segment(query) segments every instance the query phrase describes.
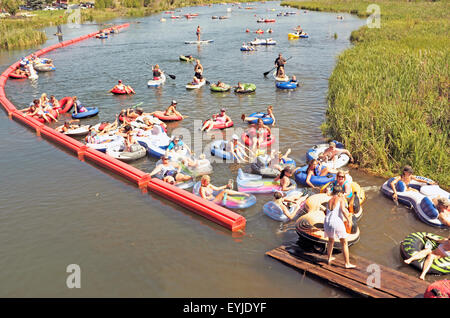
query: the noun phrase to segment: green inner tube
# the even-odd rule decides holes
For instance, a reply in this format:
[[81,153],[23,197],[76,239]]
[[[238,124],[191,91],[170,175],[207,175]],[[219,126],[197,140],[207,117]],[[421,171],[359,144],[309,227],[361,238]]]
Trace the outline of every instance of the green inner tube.
[[225,83],[225,87],[217,87],[216,84],[211,84],[210,87],[211,91],[218,92],[225,92],[230,90],[231,86],[226,84]]
[[243,86],[243,90],[241,90],[237,88],[235,90],[236,93],[250,93],[255,91],[256,89],[256,85],[251,83],[243,83],[242,86]]
[[195,58],[193,57],[189,58],[183,55],[180,55],[179,58],[182,62],[183,61],[189,62],[194,61]]
[[[427,241],[431,243],[433,251],[440,244],[435,241],[424,237],[428,236],[427,235],[435,238],[439,240],[444,238],[438,235],[432,233],[422,232],[416,232],[408,235],[403,241],[400,245],[401,253],[402,257],[405,259],[409,258],[419,251],[424,249],[425,245]],[[428,273],[441,275],[442,274],[450,274],[450,257],[443,257],[434,260]],[[425,258],[417,261],[413,261],[410,265],[420,270],[422,270]]]

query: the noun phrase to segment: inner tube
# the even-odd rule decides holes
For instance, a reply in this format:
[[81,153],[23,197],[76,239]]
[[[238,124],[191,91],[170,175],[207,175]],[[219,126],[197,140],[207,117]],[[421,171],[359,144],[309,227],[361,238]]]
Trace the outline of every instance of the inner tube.
[[273,118],[268,115],[268,114],[261,112],[256,112],[251,114],[247,117],[253,117],[257,118],[252,120],[246,121],[250,124],[257,124],[258,120],[259,119],[261,118],[262,119],[264,124],[269,125],[273,124]]
[[58,110],[60,114],[66,113],[66,112],[70,111],[73,106],[74,102],[72,97],[68,96],[67,96],[59,100],[60,109]]
[[[290,221],[290,220],[284,213],[280,207],[273,201],[268,201],[263,207],[263,212],[268,216],[277,221],[284,222]],[[289,212],[291,213],[296,212],[297,214],[293,217],[295,218],[303,208],[305,204],[304,200],[301,204],[291,204],[289,208]],[[300,194],[302,192],[295,190],[291,190],[285,195],[287,196]]]
[[450,280],[445,279],[445,280],[436,281],[428,286],[424,294],[424,298],[450,298]]
[[99,151],[104,152],[110,147],[120,146],[124,144],[124,140],[122,136],[114,135],[111,136],[107,135],[98,135],[91,139],[88,135],[86,146]]
[[[299,237],[307,240],[317,245],[322,246],[327,244],[328,240],[325,236],[324,227],[325,213],[320,210],[316,210],[307,213],[299,218],[296,223],[295,228],[297,233]],[[352,228],[349,230],[346,225],[348,235],[347,237],[348,247],[358,242],[360,237],[360,230],[357,224],[356,219],[357,218],[353,217],[352,222]],[[342,250],[340,240],[335,240],[334,244],[334,248],[338,250]]]
[[[336,174],[329,173],[328,175],[324,176],[315,176],[313,175],[310,180],[313,185],[322,187],[330,182],[334,182],[336,179]],[[307,175],[306,172],[308,167],[307,165],[298,169],[295,173],[295,178],[296,182],[305,186],[309,186],[306,183],[306,179]]]
[[80,119],[85,118],[92,117],[98,114],[99,110],[97,107],[86,107],[87,111],[83,112],[78,112],[77,114],[73,113],[72,114],[72,118],[76,119]]
[[243,83],[242,86],[243,88],[241,89],[237,88],[235,89],[235,93],[245,94],[250,93],[251,93],[255,92],[256,88],[256,85],[252,83]]
[[256,49],[254,47],[250,46],[243,46],[239,49],[242,51],[256,51]]
[[66,135],[71,136],[83,136],[88,134],[89,132],[90,125],[84,125],[74,129],[68,129],[68,131],[66,132],[62,132]]
[[127,93],[126,90],[122,90],[115,88],[111,90],[111,93],[118,95],[123,95],[132,93],[133,92]]
[[[247,174],[243,173],[242,169],[239,167],[237,179],[238,191],[242,192],[251,193],[272,193],[276,191],[280,191],[281,187],[280,181],[274,182],[272,178],[262,178],[258,175]],[[296,187],[290,190],[296,190],[297,186],[294,180],[291,180],[291,183]]]
[[[254,205],[256,202],[256,197],[253,195],[246,196],[240,195],[233,195],[232,198],[235,199],[239,200],[239,202],[235,202],[233,201],[227,200],[227,196],[224,196],[224,199],[219,203],[218,204],[222,206],[224,206],[231,209],[244,209]],[[200,197],[199,191],[201,186],[201,182],[199,181],[194,185],[193,192],[195,194]],[[212,195],[216,197],[222,190],[218,190],[220,191],[214,191]]]
[[[270,161],[270,156],[266,154],[267,155],[261,155],[256,157],[256,161],[251,164],[251,168],[252,172],[266,177],[274,178],[280,175],[281,171],[270,166],[269,167]],[[293,168],[297,165],[295,161],[291,159],[288,159],[278,165],[283,168],[289,166]]]
[[286,82],[278,82],[277,80],[276,85],[276,87],[280,89],[294,89],[298,87],[298,82],[294,82],[290,81]]
[[110,147],[109,146],[106,150],[106,154],[116,159],[126,162],[132,161],[145,157],[147,153],[146,149],[142,146],[138,144],[134,144],[130,146],[130,150],[132,151],[124,151],[124,144],[121,145],[117,145]]
[[[230,121],[225,123],[221,122],[215,122],[212,129],[224,129],[232,127],[234,125],[233,121]],[[204,124],[206,121],[203,123]]]
[[19,75],[19,74],[13,72],[9,74],[9,78],[14,79],[24,79],[28,78],[28,75],[24,74]]
[[[58,114],[56,110],[52,109],[50,109],[49,112],[53,117],[57,118],[58,116]],[[45,123],[45,119],[41,117],[37,116],[39,115],[34,115],[33,118],[34,118],[40,122],[43,123]],[[48,117],[50,121],[52,121],[54,120],[49,117]]]
[[56,70],[57,69],[53,66],[48,64],[34,64],[34,69],[41,72],[47,72]]
[[[338,169],[347,165],[350,160],[349,156],[345,154],[341,154],[335,159],[337,160],[327,162],[323,162],[322,165],[329,168]],[[306,154],[306,158],[308,162],[314,159],[318,159],[319,155],[323,153],[329,146],[328,144],[318,144],[307,150]],[[344,145],[340,142],[334,140],[332,141],[336,143],[336,148],[340,149],[344,148]]]
[[[246,146],[252,146],[252,142],[253,142],[249,135],[250,133],[252,136],[256,135],[255,129],[254,128],[250,128],[250,129],[242,134],[241,137],[243,141]],[[266,148],[273,144],[275,141],[275,136],[271,135],[267,135],[267,130],[264,134],[264,139],[260,145],[259,144],[260,148]]]
[[193,57],[187,57],[183,55],[180,55],[179,58],[181,61],[190,62],[194,61],[196,59]]
[[181,116],[177,115],[174,114],[169,116],[165,115],[165,112],[161,111],[157,111],[153,113],[153,116],[163,121],[179,121],[183,119]]
[[[410,234],[401,242],[400,247],[401,254],[403,259],[407,259],[414,255],[417,252],[425,248],[426,243],[431,244],[431,248],[433,249],[437,248],[439,244],[436,241],[426,238],[426,236],[430,236],[438,240],[443,239],[443,237],[432,233],[422,232],[415,232]],[[450,257],[442,257],[434,260],[430,268],[429,273],[438,275],[449,274],[450,272]],[[421,271],[423,267],[424,259],[420,260],[413,261],[410,265]]]
[[226,160],[233,160],[234,157],[231,152],[226,151],[226,148],[228,141],[224,140],[215,140],[215,141],[211,143],[211,154],[214,156],[225,159]]
[[210,90],[214,92],[225,92],[230,91],[231,87],[231,86],[227,84],[223,84],[226,86],[224,87],[219,87],[215,84],[211,84],[210,86]]

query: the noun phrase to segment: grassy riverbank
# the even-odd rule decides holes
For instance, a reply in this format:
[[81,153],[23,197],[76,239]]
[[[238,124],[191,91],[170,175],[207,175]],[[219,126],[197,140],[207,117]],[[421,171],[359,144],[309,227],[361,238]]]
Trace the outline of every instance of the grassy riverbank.
[[410,2],[396,1],[317,0],[301,2],[283,2],[284,5],[310,10],[354,13],[361,17],[368,17],[370,13],[366,12],[368,5],[374,3],[380,7],[381,19],[381,28],[369,28],[365,26],[356,31],[352,32],[351,39],[355,46],[341,54],[329,82],[327,120],[322,127],[323,133],[328,137],[342,140],[353,154],[361,168],[378,175],[389,176],[398,174],[403,165],[408,164],[413,166],[416,174],[426,176],[438,181],[445,188],[450,188],[449,140],[450,108],[448,103],[450,82],[448,65],[450,45],[448,35],[450,24],[448,17],[448,1],[433,2],[423,1]]
[[[55,11],[30,11],[30,13],[37,16],[30,17],[0,18],[0,50],[22,49],[32,47],[44,43],[47,39],[45,33],[37,30],[47,26],[67,23],[68,15],[65,10],[59,10]],[[147,6],[143,6],[144,1],[135,1],[136,5],[133,4],[134,7],[127,7],[118,5],[114,8],[94,9],[81,10],[81,23],[88,21],[95,21],[101,23],[117,17],[143,17],[155,13],[182,7],[212,4],[217,3],[223,3],[223,1],[215,0],[161,0],[159,1],[154,1]],[[129,2],[123,2],[130,6]],[[256,0],[250,0],[246,2],[255,1]]]

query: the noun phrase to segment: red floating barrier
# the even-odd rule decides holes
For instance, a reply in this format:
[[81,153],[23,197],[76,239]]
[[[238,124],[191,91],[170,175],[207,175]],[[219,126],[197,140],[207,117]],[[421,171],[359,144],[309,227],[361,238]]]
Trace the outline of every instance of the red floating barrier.
[[[157,179],[150,179],[148,174],[134,167],[119,160],[113,158],[101,152],[88,147],[82,143],[47,126],[31,116],[27,116],[17,110],[15,106],[7,99],[4,90],[9,74],[15,70],[19,62],[17,62],[12,65],[0,75],[0,102],[11,117],[35,129],[37,134],[42,135],[51,140],[77,153],[80,160],[85,157],[99,165],[104,167],[121,176],[137,184],[140,189],[148,189],[222,226],[234,232],[245,228],[246,223],[246,219],[240,215],[191,193]],[[55,49],[67,46],[95,36],[98,32],[94,32],[75,39],[65,41],[48,47],[34,53],[38,56],[47,53]],[[60,102],[63,107],[62,112],[69,111],[73,104],[72,97],[65,97]],[[129,22],[114,28],[121,29],[129,26]]]

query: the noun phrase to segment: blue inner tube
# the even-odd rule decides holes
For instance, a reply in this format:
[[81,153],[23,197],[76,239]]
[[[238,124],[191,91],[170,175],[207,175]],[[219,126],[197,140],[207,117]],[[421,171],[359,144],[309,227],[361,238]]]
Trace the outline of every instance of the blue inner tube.
[[225,151],[225,147],[227,142],[222,140],[218,140],[211,143],[211,154],[214,156],[225,159],[226,160],[233,160],[233,156],[234,157],[230,152]]
[[248,123],[253,124],[257,124],[257,122],[260,117],[262,119],[264,124],[269,125],[273,123],[273,118],[268,115],[268,114],[261,112],[256,112],[251,114],[247,117],[254,117],[259,118],[257,119],[256,119],[248,121]]
[[293,89],[297,88],[298,84],[298,82],[293,82],[289,81],[287,82],[276,82],[276,87],[280,89]]
[[97,107],[86,107],[87,111],[80,113],[80,112],[76,114],[74,113],[72,113],[72,118],[79,119],[90,117],[94,116],[98,114],[99,110]]
[[[324,176],[315,176],[313,175],[310,180],[311,183],[315,186],[322,186],[330,182],[334,182],[336,178],[336,174],[329,173],[328,175]],[[306,172],[308,167],[307,165],[298,169],[295,174],[295,179],[297,183],[307,186],[306,181],[307,174]]]

